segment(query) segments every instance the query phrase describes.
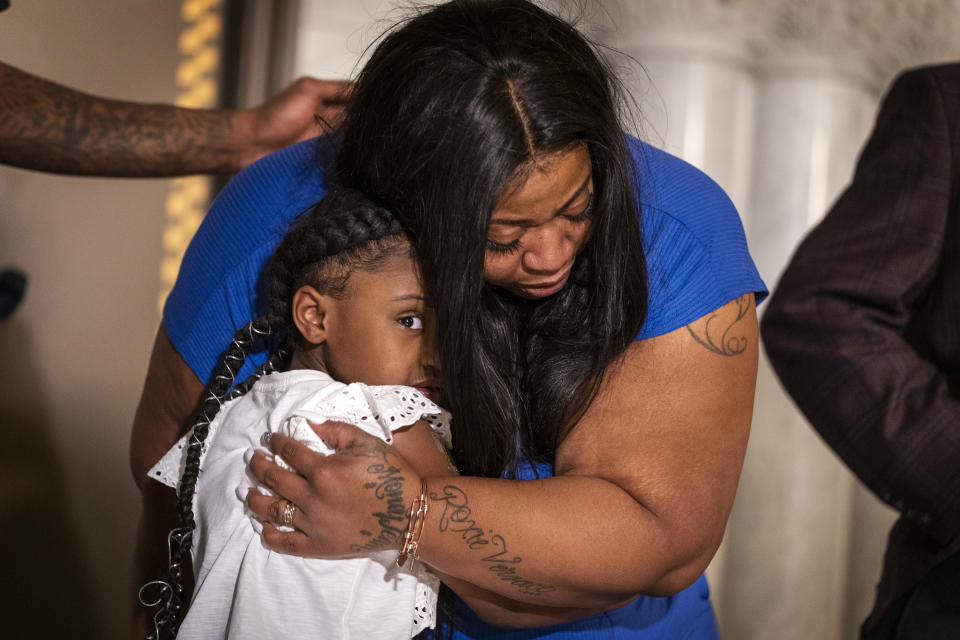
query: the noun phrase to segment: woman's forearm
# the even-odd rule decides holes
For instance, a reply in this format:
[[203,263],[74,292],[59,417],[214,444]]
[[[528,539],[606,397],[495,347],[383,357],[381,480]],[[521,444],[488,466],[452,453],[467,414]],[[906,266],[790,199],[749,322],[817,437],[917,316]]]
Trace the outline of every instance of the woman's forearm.
[[549,626],[582,619],[598,614],[616,607],[620,603],[598,607],[586,607],[554,606],[518,601],[487,590],[434,569],[434,571],[446,585],[458,595],[480,619],[493,626],[503,628],[532,628]]
[[[254,455],[249,464],[252,475],[275,495],[249,491],[246,504],[264,521],[263,542],[282,553],[311,557],[338,557],[359,551],[398,549],[407,525],[407,509],[420,491],[420,479],[425,477],[427,510],[419,543],[420,560],[439,572],[496,594],[516,603],[592,610],[612,608],[638,594],[665,595],[678,592],[699,577],[719,543],[725,519],[688,505],[709,503],[703,495],[680,501],[685,508],[648,509],[641,497],[654,491],[627,492],[617,481],[571,471],[557,477],[528,481],[417,474],[397,451],[351,425],[329,422],[314,426],[315,432],[337,453],[322,457],[293,439],[276,434],[270,441],[271,452],[282,457],[293,470],[282,469],[261,452]],[[271,523],[281,522],[281,510],[287,499],[297,505],[300,516],[296,532],[279,531]],[[360,491],[326,491],[333,480]],[[701,493],[713,495],[709,485]]]
[[641,593],[662,594],[677,591],[697,578],[706,563],[699,556],[672,543],[671,531],[661,520],[613,483],[598,478],[567,476],[525,482],[482,478],[429,478],[427,495],[429,507],[420,544],[421,559],[436,570],[513,600],[545,606],[608,609]]

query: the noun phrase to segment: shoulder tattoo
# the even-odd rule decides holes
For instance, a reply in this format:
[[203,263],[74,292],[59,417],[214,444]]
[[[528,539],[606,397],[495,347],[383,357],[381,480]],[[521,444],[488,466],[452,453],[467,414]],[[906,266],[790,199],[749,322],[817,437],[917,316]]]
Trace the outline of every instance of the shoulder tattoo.
[[738,355],[744,352],[748,345],[748,337],[744,335],[741,320],[746,316],[753,306],[753,294],[746,294],[739,297],[686,327],[690,334],[698,344],[710,351],[719,355],[729,357]]

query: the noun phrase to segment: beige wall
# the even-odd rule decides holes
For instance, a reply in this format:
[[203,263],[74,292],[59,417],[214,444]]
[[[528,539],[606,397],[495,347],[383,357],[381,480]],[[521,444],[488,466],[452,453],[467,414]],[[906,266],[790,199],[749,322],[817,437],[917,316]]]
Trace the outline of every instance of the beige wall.
[[[8,638],[64,638],[108,638],[126,637],[130,592],[129,567],[136,524],[137,494],[127,463],[129,430],[157,323],[156,302],[166,180],[124,180],[62,177],[0,167],[0,265],[17,265],[30,276],[25,300],[12,318],[0,326],[0,424],[4,438],[0,467],[0,544],[2,635]],[[130,2],[123,0],[13,0],[11,8],[0,15],[0,60],[67,85],[112,97],[145,101],[172,101],[179,18],[179,2]]]

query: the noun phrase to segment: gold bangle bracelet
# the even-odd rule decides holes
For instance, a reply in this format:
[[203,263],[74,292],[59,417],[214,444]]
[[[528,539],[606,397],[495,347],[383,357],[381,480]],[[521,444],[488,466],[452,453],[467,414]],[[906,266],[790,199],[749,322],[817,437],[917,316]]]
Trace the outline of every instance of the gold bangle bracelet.
[[419,543],[428,509],[426,498],[427,486],[425,479],[421,479],[421,487],[419,495],[413,501],[408,513],[408,524],[397,560],[397,565],[402,568],[409,556],[413,559],[410,569],[412,570],[419,555]]

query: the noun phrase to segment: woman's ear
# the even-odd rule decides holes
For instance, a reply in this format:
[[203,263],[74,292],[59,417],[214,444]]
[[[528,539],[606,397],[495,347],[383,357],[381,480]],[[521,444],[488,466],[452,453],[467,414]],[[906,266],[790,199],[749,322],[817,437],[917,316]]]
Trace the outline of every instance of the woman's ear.
[[299,288],[294,294],[291,307],[292,318],[300,335],[308,342],[314,345],[322,343],[326,340],[328,316],[332,299],[328,296],[322,294],[313,287],[305,285]]

